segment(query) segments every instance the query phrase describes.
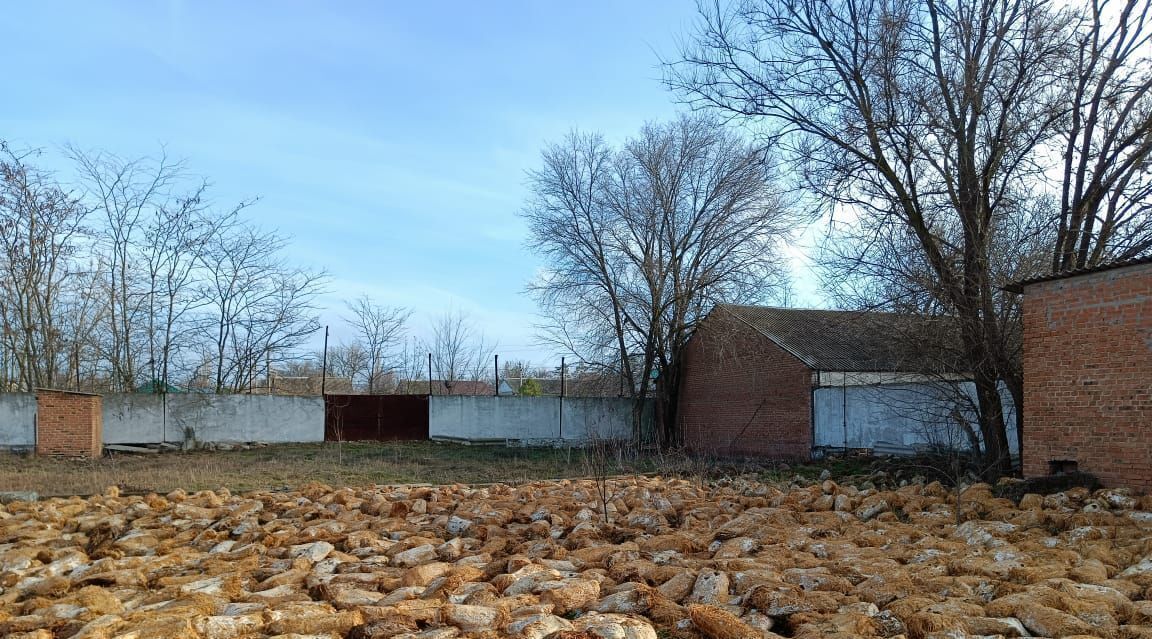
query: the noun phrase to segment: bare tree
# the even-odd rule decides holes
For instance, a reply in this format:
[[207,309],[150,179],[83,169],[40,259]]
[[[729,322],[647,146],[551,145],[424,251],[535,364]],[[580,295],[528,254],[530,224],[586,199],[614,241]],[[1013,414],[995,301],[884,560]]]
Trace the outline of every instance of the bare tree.
[[139,361],[143,351],[148,313],[146,284],[140,276],[142,271],[139,250],[146,221],[155,209],[163,206],[170,198],[170,189],[182,179],[182,164],[170,160],[163,150],[157,158],[124,159],[108,152],[84,152],[69,146],[68,153],[78,167],[81,181],[87,191],[86,197],[103,216],[103,224],[99,234],[99,243],[104,251],[108,293],[108,337],[107,354],[114,390],[130,390],[136,387],[143,367]]
[[288,266],[281,253],[286,241],[275,233],[257,232],[240,219],[249,201],[221,211],[206,202],[207,184],[201,180],[188,181],[180,165],[164,157],[126,161],[105,153],[83,153],[69,148],[84,187],[73,193],[52,174],[31,164],[36,153],[16,153],[0,142],[0,347],[0,374],[5,390],[53,386],[102,391],[131,391],[147,378],[161,392],[175,376],[198,387],[233,391],[251,386],[258,374],[269,375],[271,365],[297,350],[315,327],[314,300],[323,285],[325,274]]
[[[953,308],[913,235],[888,220],[865,215],[857,219],[833,221],[819,249],[823,286],[839,307],[891,311],[940,319],[937,325],[953,327],[949,334],[929,339],[895,329],[893,342],[918,345],[918,357],[934,361],[931,370],[924,370],[941,396],[949,396],[953,405],[962,406],[966,413],[980,414],[971,392],[957,392],[956,380],[966,378],[973,367],[955,328]],[[989,277],[993,283],[993,314],[1002,338],[999,362],[1001,380],[1017,408],[1023,405],[1021,297],[1003,289],[1005,285],[1044,272],[1051,253],[1055,201],[1043,197],[1011,212],[994,217],[988,256]],[[1022,437],[1022,410],[1014,411],[1017,439]],[[947,242],[959,243],[959,233],[953,229]]]
[[220,214],[208,209],[203,200],[207,185],[202,183],[190,192],[155,207],[143,223],[141,255],[145,278],[148,365],[151,383],[163,392],[167,389],[175,367],[182,363],[180,355],[192,347],[197,332],[194,328],[204,320],[194,314],[208,302],[197,291],[197,278],[205,253],[218,237],[229,232],[237,222],[240,212],[251,203],[244,202]]
[[369,367],[369,358],[363,346],[357,340],[347,343],[337,344],[329,349],[327,359],[328,370],[327,375],[330,380],[335,379],[347,380],[349,392],[355,392],[355,381],[364,377]]
[[61,347],[67,349],[67,379],[59,379],[55,382],[59,387],[79,390],[100,388],[99,370],[103,350],[100,343],[100,330],[105,323],[106,301],[103,295],[102,274],[99,269],[87,268],[83,260],[71,260],[69,268],[68,286],[64,290],[65,294],[61,300],[60,333],[63,337]]
[[[668,65],[668,83],[692,103],[761,124],[799,166],[798,178],[819,200],[867,219],[876,235],[911,249],[927,280],[921,288],[957,320],[966,366],[976,385],[982,439],[992,460],[990,476],[1008,471],[1009,458],[998,384],[1016,382],[1012,331],[1006,330],[992,253],[1006,221],[1033,209],[1059,154],[1058,142],[1077,138],[1076,112],[1091,109],[1090,101],[1068,102],[1069,78],[1082,78],[1087,88],[1110,82],[1100,70],[1128,55],[1122,66],[1134,71],[1139,59],[1129,45],[1104,38],[1102,62],[1076,65],[1082,43],[1105,34],[1101,22],[1047,0],[917,0],[896,4],[880,0],[743,0],[726,7],[702,7],[700,28],[677,62]],[[1139,163],[1147,135],[1146,98],[1136,98],[1131,109],[1112,110],[1122,129],[1141,140],[1122,153]],[[1077,165],[1109,156],[1094,128],[1071,153]],[[1134,194],[1132,180],[1107,178],[1112,160],[1104,160],[1099,178],[1112,185],[1104,190],[1124,200]],[[1135,73],[1120,73],[1128,90],[1147,95]],[[1075,212],[1063,214],[1078,243],[1085,225],[1075,223]],[[1129,238],[1142,225],[1130,222],[1124,235]],[[1144,28],[1142,16],[1128,25]]]
[[[84,230],[82,225],[87,211],[74,195],[63,190],[49,174],[26,164],[29,154],[18,154],[0,143],[0,289],[0,319],[3,323],[4,350],[11,355],[17,389],[26,390],[60,383],[67,368],[67,341],[73,336],[64,334],[66,294],[78,275],[71,260],[75,255]],[[86,307],[77,311],[73,319],[82,326],[92,315]]]
[[[675,440],[675,402],[679,385],[681,352],[697,321],[715,302],[759,302],[780,282],[781,262],[777,244],[797,222],[773,186],[773,173],[766,153],[710,118],[697,115],[647,127],[617,150],[595,135],[575,134],[543,151],[543,167],[529,174],[532,197],[525,210],[531,233],[530,245],[548,261],[548,271],[529,287],[551,323],[545,326],[545,338],[577,355],[583,363],[613,372],[627,380],[627,393],[636,400],[656,395],[660,423],[659,440],[668,444]],[[638,436],[644,406],[637,401],[635,421]]]
[[395,365],[389,365],[395,346],[402,340],[410,311],[397,307],[386,307],[376,304],[366,295],[346,304],[353,316],[346,321],[357,331],[357,337],[367,359],[366,384],[367,392],[371,394],[378,391],[378,386],[386,374],[395,369]]
[[271,364],[280,362],[286,353],[298,347],[321,326],[315,314],[315,298],[323,291],[327,277],[325,273],[289,266],[279,254],[287,240],[275,233],[262,231],[249,226],[239,226],[234,232],[216,238],[203,254],[202,263],[207,275],[201,291],[212,319],[207,332],[215,368],[213,384],[217,392],[229,391],[238,392],[249,388],[257,375]]
[[1054,272],[1095,265],[1103,261],[1135,257],[1152,249],[1152,45],[1151,4],[1146,0],[1091,0],[1083,4],[1065,84],[1071,108],[1067,118],[1061,122],[1059,142],[1062,154],[1059,221],[1051,267]]
[[423,394],[426,390],[426,384],[417,384],[427,379],[428,361],[427,356],[430,351],[415,336],[404,340],[398,356],[398,365],[397,386],[394,392],[401,394]]
[[448,394],[453,394],[455,384],[460,381],[478,381],[484,377],[496,346],[487,342],[484,335],[465,312],[458,310],[449,310],[434,321],[431,328],[431,338],[427,345],[428,350],[431,354],[434,373],[445,385]]

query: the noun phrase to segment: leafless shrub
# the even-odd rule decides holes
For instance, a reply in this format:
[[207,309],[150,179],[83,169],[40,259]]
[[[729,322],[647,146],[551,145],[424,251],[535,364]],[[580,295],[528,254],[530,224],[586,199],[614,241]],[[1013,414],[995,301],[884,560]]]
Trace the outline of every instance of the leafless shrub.
[[639,455],[636,444],[629,439],[601,437],[597,432],[591,432],[583,444],[581,461],[585,475],[593,480],[602,515],[605,523],[611,523],[608,511],[608,505],[615,498],[612,488],[613,476],[626,472]]

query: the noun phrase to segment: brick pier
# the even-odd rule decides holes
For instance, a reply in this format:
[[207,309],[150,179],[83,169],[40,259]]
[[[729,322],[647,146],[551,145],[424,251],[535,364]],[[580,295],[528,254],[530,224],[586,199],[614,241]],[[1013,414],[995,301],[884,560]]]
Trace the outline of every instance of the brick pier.
[[36,389],[37,408],[36,421],[36,455],[99,458],[102,454],[102,399],[100,395],[48,389]]

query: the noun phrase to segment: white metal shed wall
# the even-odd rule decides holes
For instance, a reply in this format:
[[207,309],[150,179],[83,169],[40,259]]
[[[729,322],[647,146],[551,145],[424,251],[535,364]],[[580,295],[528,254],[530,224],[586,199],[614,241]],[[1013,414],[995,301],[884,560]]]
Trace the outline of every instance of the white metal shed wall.
[[[828,386],[815,389],[813,395],[814,446],[818,448],[875,448],[878,443],[909,447],[921,445],[938,445],[967,447],[967,437],[957,425],[954,415],[962,415],[977,434],[979,430],[972,411],[964,408],[956,393],[966,393],[969,398],[974,398],[974,385],[970,382],[955,382],[952,389],[935,383],[894,384],[838,387]],[[1007,424],[1010,450],[1014,454],[1018,453],[1018,442],[1015,432],[1015,410],[1007,391],[1002,393]]]

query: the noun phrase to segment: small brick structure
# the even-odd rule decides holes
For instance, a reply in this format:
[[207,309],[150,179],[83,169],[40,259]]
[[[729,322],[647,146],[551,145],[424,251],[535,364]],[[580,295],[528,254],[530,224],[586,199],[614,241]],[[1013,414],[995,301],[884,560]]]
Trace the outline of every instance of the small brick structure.
[[36,389],[37,410],[36,417],[36,455],[99,458],[103,451],[102,400],[101,395],[51,389]]
[[757,456],[788,461],[809,459],[812,448],[812,370],[803,362],[729,313],[714,312],[688,342],[685,355],[685,369],[680,391],[679,418],[684,445],[692,450],[730,456]]
[[1024,422],[1023,473],[1028,478],[1076,470],[1095,474],[1106,486],[1125,486],[1144,491],[1152,490],[1152,258],[1146,258],[1027,281],[1012,287],[1024,292],[1023,314]]

